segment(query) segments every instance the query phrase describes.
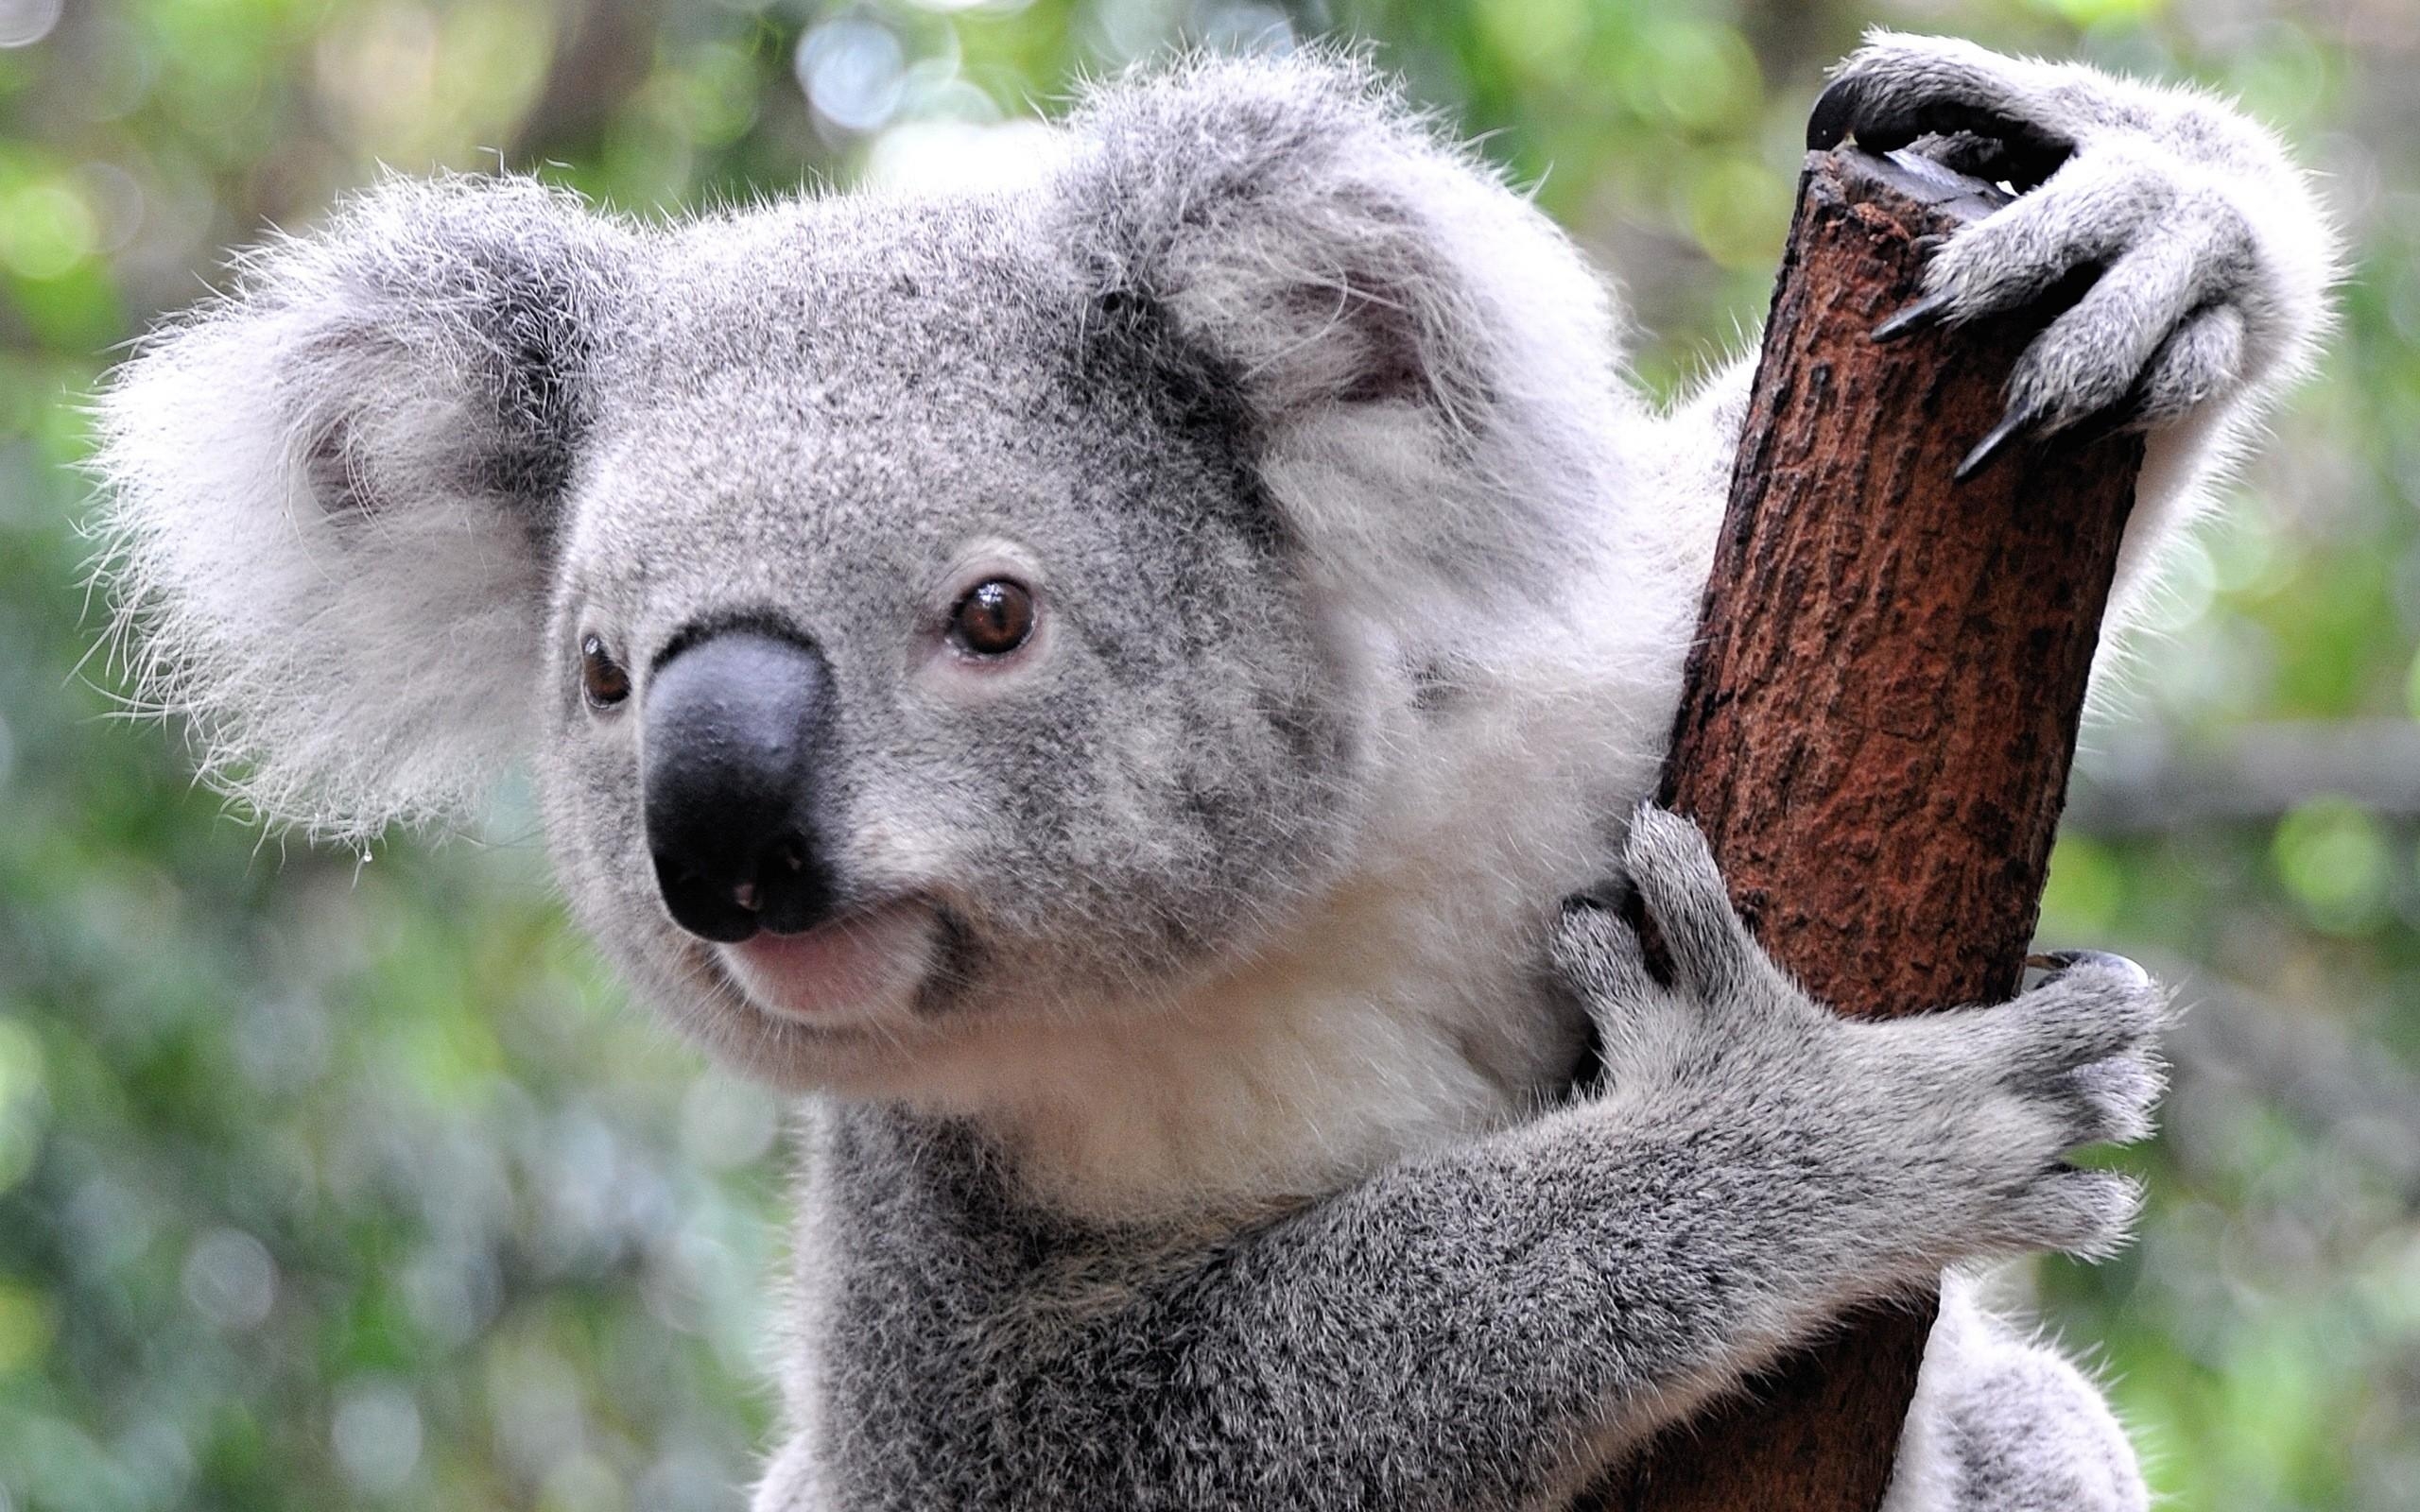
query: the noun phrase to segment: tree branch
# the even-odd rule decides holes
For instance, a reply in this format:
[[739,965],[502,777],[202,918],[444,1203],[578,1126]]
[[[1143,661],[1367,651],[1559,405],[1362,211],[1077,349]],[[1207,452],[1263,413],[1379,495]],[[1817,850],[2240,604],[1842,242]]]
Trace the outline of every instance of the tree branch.
[[[1944,233],[1997,207],[1996,192],[1922,161],[1845,150],[1809,155],[1734,472],[1729,507],[1691,658],[1663,796],[1703,826],[1743,915],[1779,961],[1841,1011],[1879,1016],[2011,996],[2021,976],[2141,447],[2133,436],[2004,454],[1962,483],[1952,476],[1965,452],[1999,421],[2006,374],[2045,318],[2039,314],[1876,344],[1871,329],[1919,294],[1920,237]],[[1932,1312],[1928,1308],[1870,1314],[1773,1374],[1756,1391],[1655,1444],[1590,1504],[1629,1512],[1870,1512],[1882,1499]]]

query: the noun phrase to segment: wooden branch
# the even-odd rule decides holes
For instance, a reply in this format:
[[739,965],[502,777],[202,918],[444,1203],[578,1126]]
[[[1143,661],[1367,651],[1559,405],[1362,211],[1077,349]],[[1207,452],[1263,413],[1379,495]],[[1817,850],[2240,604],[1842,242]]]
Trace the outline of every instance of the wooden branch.
[[[1871,330],[1919,295],[1920,236],[1938,235],[1989,212],[2005,197],[1922,161],[1843,150],[1809,154],[1735,468],[1730,502],[1674,734],[1663,800],[1702,823],[1740,908],[1766,947],[1820,997],[1851,1014],[1886,1015],[2011,996],[2019,985],[2142,445],[2131,435],[2008,450],[1961,483],[1953,472],[2001,417],[2004,382],[2042,315],[1874,342]],[[1832,1341],[1789,1362],[1746,1396],[1660,1441],[1589,1503],[1626,1512],[1873,1512],[1884,1492],[1933,1309],[1861,1314]]]

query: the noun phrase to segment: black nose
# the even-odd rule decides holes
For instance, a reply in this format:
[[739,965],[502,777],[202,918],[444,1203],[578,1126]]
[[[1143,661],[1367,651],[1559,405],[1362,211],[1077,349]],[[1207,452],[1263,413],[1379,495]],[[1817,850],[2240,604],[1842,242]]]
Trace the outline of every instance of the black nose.
[[813,645],[752,629],[717,632],[679,649],[653,672],[645,697],[644,818],[661,893],[675,922],[706,939],[736,943],[762,928],[785,935],[812,928],[833,913],[833,886],[816,830],[817,782],[828,743],[832,697],[828,665]]

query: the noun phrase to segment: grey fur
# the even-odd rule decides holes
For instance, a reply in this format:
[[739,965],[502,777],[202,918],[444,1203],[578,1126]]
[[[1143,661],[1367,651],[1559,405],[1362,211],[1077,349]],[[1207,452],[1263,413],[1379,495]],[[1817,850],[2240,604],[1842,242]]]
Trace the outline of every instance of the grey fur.
[[[829,1111],[817,1124],[824,1195],[802,1242],[821,1259],[816,1447],[759,1505],[1068,1507],[1544,1506],[1593,1465],[1760,1366],[1849,1302],[1927,1285],[1949,1263],[2049,1247],[2097,1254],[2118,1243],[2137,1196],[2127,1177],[2066,1166],[2075,1146],[2140,1132],[2160,1080],[2150,1050],[2166,997],[2138,971],[2079,966],[2010,1005],[1881,1025],[1846,1022],[1803,996],[1748,938],[1693,826],[1651,808],[1640,812],[1624,858],[1676,960],[1674,987],[1653,981],[1627,925],[1599,907],[1574,904],[1556,932],[1554,959],[1597,1021],[1609,1072],[1603,1093],[1439,1157],[1405,1161],[1314,1207],[1205,1242],[1072,1223],[1006,1201],[996,1153],[964,1128],[862,1108]],[[1989,1437],[1989,1418],[1964,1411],[1951,1452],[1986,1478],[1992,1454],[2051,1477],[2071,1454],[2123,1455],[2123,1439]],[[2024,1424],[2096,1412],[2088,1398],[2029,1403]]]
[[[2007,1008],[1855,1026],[1812,1005],[1748,941],[1693,829],[1636,804],[1654,781],[1742,409],[1744,364],[1667,416],[1629,389],[1606,289],[1558,231],[1354,62],[1186,62],[1097,91],[1020,183],[984,191],[784,200],[662,228],[619,223],[512,179],[382,184],[312,237],[254,253],[231,295],[155,339],[103,399],[103,456],[127,642],[155,698],[192,716],[216,775],[274,816],[349,837],[464,806],[498,762],[534,748],[558,867],[573,908],[640,987],[718,1054],[808,1096],[785,1435],[757,1506],[1547,1506],[1648,1432],[1731,1386],[1854,1300],[1928,1285],[1946,1265],[2048,1246],[2100,1254],[2120,1241],[2135,1194],[2064,1156],[2148,1129],[2163,995],[2138,973],[2083,964]],[[2060,423],[2116,407],[2152,435],[2128,578],[2316,339],[2332,250],[2301,180],[2259,129],[2207,101],[1941,42],[1879,37],[1846,68],[1859,131],[1935,119],[2019,121],[2048,181],[1940,251],[1932,276],[1959,319],[2041,288],[2087,255],[2110,271],[2028,358],[2014,397]],[[648,669],[682,639],[736,621],[815,642],[833,685],[819,826],[844,905],[807,977],[680,932],[656,897],[637,794]],[[1953,1293],[1910,1423],[1893,1510],[2140,1506],[2130,1452],[2088,1383]],[[960,590],[997,573],[1033,585],[1041,629],[1015,658],[979,666],[949,652],[942,625]],[[1672,946],[1680,981],[1659,986],[1612,914],[1555,901],[1626,868]],[[637,685],[624,706],[582,704],[577,646],[608,644]],[[1608,1076],[1575,1093],[1592,1034]],[[1970,130],[1930,147],[1996,162]]]

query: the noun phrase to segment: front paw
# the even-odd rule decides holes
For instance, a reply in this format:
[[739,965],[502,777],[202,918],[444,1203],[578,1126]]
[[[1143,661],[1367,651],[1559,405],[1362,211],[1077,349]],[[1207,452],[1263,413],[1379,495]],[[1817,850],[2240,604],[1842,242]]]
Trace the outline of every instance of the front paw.
[[2104,1254],[2122,1242],[2139,1197],[2129,1177],[2072,1165],[2082,1146],[2143,1139],[2164,1081],[2154,1044],[2167,1015],[2167,994],[2142,969],[2113,955],[2058,956],[2054,974],[2012,1003],[1880,1022],[1848,1022],[1811,999],[1762,951],[1733,909],[1718,868],[1694,824],[1659,809],[1639,810],[1625,849],[1626,870],[1671,961],[1669,984],[1649,971],[1636,933],[1616,914],[1595,904],[1567,904],[1553,945],[1556,968],[1595,1017],[1611,1097],[1730,1131],[1743,1162],[1774,1160],[1775,1199],[1802,1205],[1807,1224],[1841,1234],[1882,1273],[1917,1280],[1959,1261],[2042,1249]]
[[2134,1143],[2148,1137],[2166,1079],[2156,1042],[2169,1017],[2169,994],[2146,971],[2121,956],[2083,952],[2048,958],[2053,974],[2008,1005],[1962,1008],[1862,1027],[1862,1056],[1911,1074],[1927,1102],[1913,1130],[1945,1190],[1966,1199],[1951,1225],[1982,1256],[2052,1249],[2091,1257],[2105,1256],[2123,1245],[2141,1198],[2137,1183],[2119,1173],[2078,1168],[2071,1159],[2085,1146]]
[[1952,235],[1927,266],[1925,296],[1876,330],[1884,340],[1935,321],[1960,322],[2028,305],[2072,300],[2024,354],[2009,383],[2007,419],[1969,455],[1962,476],[2018,437],[2052,433],[2090,419],[2102,425],[2161,426],[2210,412],[2301,365],[2319,331],[2335,256],[2333,236],[2305,180],[2266,130],[2210,95],[2124,81],[2081,65],[2002,58],[1965,42],[1877,34],[1838,72],[1809,119],[1809,145],[1827,148],[1849,135],[1876,153],[1909,147],[2019,190],[2014,203]]

